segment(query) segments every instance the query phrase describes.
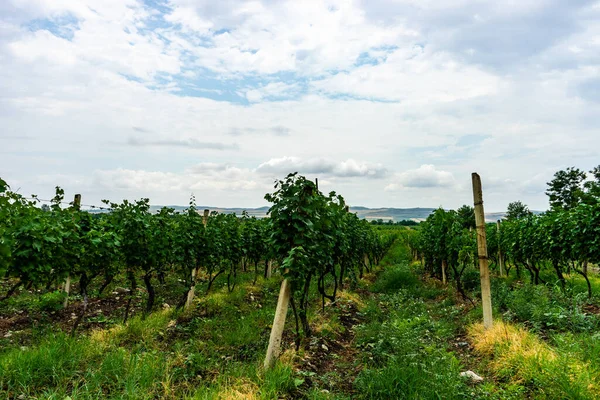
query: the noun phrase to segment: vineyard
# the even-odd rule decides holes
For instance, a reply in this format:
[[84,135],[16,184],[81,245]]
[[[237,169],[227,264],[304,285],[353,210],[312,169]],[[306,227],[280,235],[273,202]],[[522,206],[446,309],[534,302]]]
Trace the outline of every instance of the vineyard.
[[[349,212],[343,197],[336,193],[323,194],[316,183],[294,173],[275,183],[274,191],[264,196],[272,204],[267,219],[198,210],[193,196],[185,213],[164,208],[152,214],[149,199],[119,203],[105,202],[106,213],[83,212],[79,195],[68,205],[61,188],[45,208],[37,197],[24,198],[0,179],[0,367],[0,393],[8,399],[145,398],[247,399],[306,398],[312,399],[461,398],[597,398],[600,394],[600,336],[600,306],[595,296],[600,288],[597,266],[600,262],[600,166],[586,182],[580,170],[559,171],[548,187],[551,210],[537,216],[519,202],[511,203],[506,220],[485,224],[475,219],[475,208],[466,205],[455,211],[439,208],[418,226],[373,225]],[[494,327],[483,327],[478,244],[484,235],[491,272],[491,300],[494,316]]]
[[[600,166],[589,172],[595,179],[584,183],[585,174],[581,171],[573,169],[558,172],[549,184],[550,211],[540,215],[535,215],[519,202],[512,203],[506,220],[486,225],[488,257],[496,267],[499,276],[506,276],[513,268],[518,278],[527,272],[532,285],[558,283],[562,290],[566,290],[567,283],[564,274],[578,273],[585,280],[589,297],[592,298],[592,287],[588,274],[590,265],[598,265],[600,261]],[[415,259],[421,259],[427,272],[445,281],[450,271],[459,293],[466,298],[462,283],[462,277],[466,267],[476,262],[475,218],[473,207],[464,206],[456,210],[437,209],[422,225],[419,233],[411,237],[410,245]],[[555,277],[542,278],[547,270],[553,270]]]

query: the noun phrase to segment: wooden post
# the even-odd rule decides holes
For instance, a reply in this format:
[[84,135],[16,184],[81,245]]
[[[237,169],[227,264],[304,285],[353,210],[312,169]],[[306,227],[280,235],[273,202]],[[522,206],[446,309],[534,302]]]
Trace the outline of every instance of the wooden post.
[[504,260],[503,254],[501,248],[501,221],[497,219],[497,226],[498,248],[498,259],[499,265],[500,277],[505,277],[506,275]]
[[191,273],[191,284],[187,295],[186,302],[184,308],[186,310],[190,309],[192,303],[195,296],[195,282],[197,271],[194,267]]
[[319,188],[318,183],[318,178],[315,178],[315,182],[316,190],[318,191]]
[[486,230],[483,201],[481,178],[477,173],[472,173],[472,179],[475,213],[477,236],[478,256],[479,260],[482,298],[483,317],[484,329],[490,329],[493,323],[492,316],[491,291],[490,286],[490,278],[488,264],[488,258],[486,238]]
[[[195,296],[195,285],[198,272],[196,268],[193,268],[191,274],[191,285],[187,295],[186,302],[184,308],[186,310],[190,309],[192,303]],[[205,229],[208,221],[209,210],[205,209],[203,213],[202,220]]]
[[65,297],[63,303],[63,308],[66,308],[68,304],[68,300],[70,291],[70,286],[71,282],[70,275],[68,275],[64,284],[64,289]]
[[76,210],[80,210],[81,202],[81,194],[75,194],[74,197],[73,205]]
[[[64,284],[64,292],[66,295],[63,303],[63,307],[66,308],[68,304],[68,300],[69,298],[71,281],[70,274],[68,274],[66,280]],[[74,197],[73,204],[73,208],[76,210],[80,210],[81,204],[81,194],[75,194]]]
[[447,284],[447,275],[446,277],[447,264],[446,260],[443,260],[442,263],[442,281],[444,285]]
[[279,296],[273,323],[268,347],[264,363],[265,371],[273,367],[277,358],[280,354],[282,337],[288,308],[291,295],[291,286],[288,279],[284,279],[282,283]]
[[266,279],[270,279],[272,275],[272,270],[273,260],[269,260],[267,263]]

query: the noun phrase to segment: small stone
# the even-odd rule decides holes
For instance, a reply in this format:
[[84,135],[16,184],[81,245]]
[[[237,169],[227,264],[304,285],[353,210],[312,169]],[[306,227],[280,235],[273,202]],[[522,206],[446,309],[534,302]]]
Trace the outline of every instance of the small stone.
[[324,344],[322,344],[321,347],[323,350],[327,351],[329,350],[327,346]]
[[169,304],[167,303],[163,303],[162,306],[163,309],[167,310],[171,308]]
[[470,371],[462,372],[461,371],[460,376],[470,378],[472,382],[476,383],[480,382],[484,380],[484,378],[483,378],[472,371],[468,370]]
[[10,331],[4,335],[4,338],[9,338],[13,335],[12,334]]

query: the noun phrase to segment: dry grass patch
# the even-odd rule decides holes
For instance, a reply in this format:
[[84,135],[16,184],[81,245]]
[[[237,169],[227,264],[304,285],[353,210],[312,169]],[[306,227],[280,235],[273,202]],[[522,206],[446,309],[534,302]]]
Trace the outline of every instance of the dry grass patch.
[[344,290],[338,292],[338,297],[337,301],[351,302],[355,304],[357,309],[362,312],[365,309],[366,305],[364,301],[359,294],[355,293],[356,292],[351,292]]
[[224,388],[217,394],[217,399],[222,400],[256,400],[260,398],[258,385],[248,379],[242,378],[236,381],[230,386]]
[[473,346],[478,353],[485,356],[494,357],[493,364],[495,368],[503,368],[513,363],[515,357],[531,358],[552,361],[556,360],[557,356],[555,352],[546,344],[523,328],[510,324],[499,321],[495,321],[493,327],[489,330],[485,331],[482,323],[472,325],[468,330]]
[[521,327],[495,320],[493,328],[485,331],[481,323],[473,325],[468,328],[469,339],[477,353],[491,360],[489,365],[498,379],[527,387],[531,395],[536,398],[570,398],[593,399],[600,398],[600,391],[598,383],[600,379],[597,372],[587,363],[583,362],[572,355],[561,353],[544,342],[540,338]]

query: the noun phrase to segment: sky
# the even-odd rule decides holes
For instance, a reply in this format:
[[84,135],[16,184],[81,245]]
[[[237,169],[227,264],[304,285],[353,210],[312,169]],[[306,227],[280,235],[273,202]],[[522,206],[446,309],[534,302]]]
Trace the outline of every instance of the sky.
[[318,180],[321,191],[341,193],[350,205],[373,207],[455,207],[472,203],[471,172],[478,172],[482,178],[486,211],[504,211],[510,201],[521,200],[535,210],[547,209],[546,184],[556,171],[571,166],[589,170],[600,163],[600,1],[574,0],[332,0],[328,1],[158,0],[1,0],[0,5],[0,176],[22,194],[50,198],[56,185],[65,189],[67,199],[80,192],[84,204],[99,205],[102,198],[117,201],[149,197],[152,204],[186,205],[193,193],[199,206],[252,207],[267,205],[263,194],[273,191],[273,182],[295,171]]

